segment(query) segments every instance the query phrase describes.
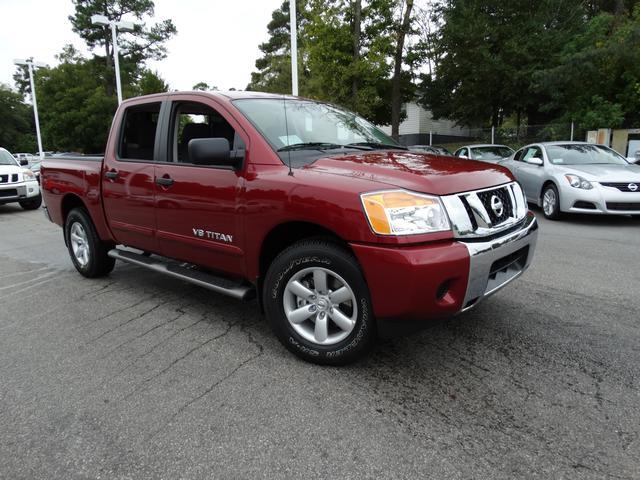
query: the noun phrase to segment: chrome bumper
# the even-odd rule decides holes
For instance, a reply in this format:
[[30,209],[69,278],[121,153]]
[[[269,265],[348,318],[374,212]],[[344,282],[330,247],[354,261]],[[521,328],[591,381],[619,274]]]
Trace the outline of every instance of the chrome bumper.
[[489,296],[520,276],[529,266],[533,257],[538,235],[538,224],[533,214],[528,213],[521,228],[504,236],[487,241],[460,241],[467,247],[470,258],[470,269],[466,293],[461,312],[468,310],[479,303],[483,299]]

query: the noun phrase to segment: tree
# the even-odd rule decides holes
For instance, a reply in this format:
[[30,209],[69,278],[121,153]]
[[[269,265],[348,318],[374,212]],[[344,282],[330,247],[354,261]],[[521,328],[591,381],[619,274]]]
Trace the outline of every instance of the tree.
[[[74,15],[69,16],[74,32],[78,33],[85,41],[90,49],[103,48],[106,68],[105,84],[108,96],[112,96],[114,91],[113,47],[110,28],[91,24],[91,16],[97,14],[104,15],[111,21],[120,21],[126,16],[131,16],[141,22],[147,17],[153,17],[155,4],[153,0],[73,0],[75,7]],[[119,32],[118,45],[121,56],[136,65],[142,65],[149,59],[159,60],[166,57],[166,51],[165,42],[177,31],[171,20],[165,20],[154,24],[147,28],[143,25],[137,25],[132,33]]]
[[31,106],[24,103],[23,96],[19,93],[12,90],[5,84],[0,84],[0,145],[13,153],[20,152],[34,152],[36,149],[36,144],[34,132],[35,128]]
[[201,91],[215,91],[219,89],[215,86],[211,86],[205,82],[199,82],[192,86],[192,90]]
[[392,79],[391,116],[392,135],[396,140],[399,136],[399,126],[401,117],[402,97],[401,91],[402,83],[401,74],[402,76],[402,67],[404,63],[404,52],[405,38],[409,32],[411,24],[411,15],[414,3],[413,0],[407,0],[403,10],[402,19],[397,28],[395,42],[394,65],[394,71]]
[[139,91],[139,95],[147,95],[149,94],[167,92],[169,89],[169,85],[160,77],[158,73],[150,70],[145,69],[142,73],[139,80],[138,85]]
[[439,60],[433,75],[422,75],[420,102],[432,111],[436,117],[452,118],[462,124],[473,125],[499,125],[510,115],[526,117],[530,123],[546,123],[554,118],[554,113],[541,110],[540,106],[548,99],[549,91],[536,88],[534,84],[534,74],[557,63],[563,46],[582,29],[587,14],[581,0],[547,0],[543,2],[531,2],[527,0],[488,0],[481,2],[474,0],[442,0],[435,5],[434,13],[440,28],[435,39],[435,51]]

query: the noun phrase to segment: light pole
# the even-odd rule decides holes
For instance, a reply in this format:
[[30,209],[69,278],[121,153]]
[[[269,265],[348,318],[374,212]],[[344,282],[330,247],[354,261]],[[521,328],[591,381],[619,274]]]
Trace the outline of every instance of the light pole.
[[20,66],[26,66],[29,73],[31,92],[34,114],[38,147],[40,159],[44,159],[44,154],[42,144],[39,122],[36,93],[33,76],[33,72],[34,68],[43,68],[47,67],[47,64],[40,62],[35,62],[32,60],[15,59],[13,64]]
[[109,26],[111,29],[114,61],[114,65],[116,80],[118,103],[122,103],[122,92],[120,76],[117,36],[117,29],[126,32],[130,32],[134,30],[135,25],[133,22],[119,21],[110,21],[105,15],[92,15],[91,20],[94,25]]
[[296,0],[289,0],[290,12],[290,30],[291,52],[291,63],[292,95],[297,96],[298,94],[298,82],[297,59],[297,29]]

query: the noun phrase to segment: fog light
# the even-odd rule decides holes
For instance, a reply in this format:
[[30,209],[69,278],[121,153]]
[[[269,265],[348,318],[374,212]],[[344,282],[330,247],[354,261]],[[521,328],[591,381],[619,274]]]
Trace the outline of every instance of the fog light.
[[437,300],[442,300],[448,292],[450,288],[451,280],[447,280],[441,284],[438,288],[436,292],[436,296]]

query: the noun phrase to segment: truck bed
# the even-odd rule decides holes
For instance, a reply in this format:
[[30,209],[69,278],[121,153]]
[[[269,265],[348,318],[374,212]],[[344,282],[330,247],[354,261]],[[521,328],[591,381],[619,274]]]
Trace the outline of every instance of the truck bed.
[[[45,158],[42,163],[41,169],[42,187],[52,197],[65,197],[70,198],[74,195],[82,199],[90,213],[100,237],[104,239],[111,237],[105,222],[100,192],[102,163],[104,157],[100,156],[78,155],[80,156],[56,156]],[[64,220],[63,210],[70,204],[68,199],[65,203],[64,198],[57,198],[57,201],[51,201],[45,206],[52,221],[59,225],[63,226]]]

